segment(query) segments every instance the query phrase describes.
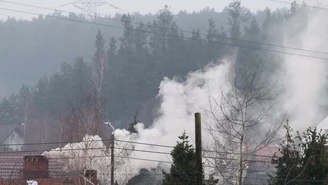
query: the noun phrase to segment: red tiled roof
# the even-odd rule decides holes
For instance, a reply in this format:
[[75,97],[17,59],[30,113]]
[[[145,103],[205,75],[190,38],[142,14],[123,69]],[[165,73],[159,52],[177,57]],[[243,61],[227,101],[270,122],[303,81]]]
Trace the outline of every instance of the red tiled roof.
[[[42,155],[42,153],[36,152],[0,152],[0,179],[3,178],[20,178],[21,176],[21,171],[23,170],[24,164],[24,156],[37,156]],[[62,160],[54,159],[49,159],[49,176],[52,177],[66,177],[71,175],[73,174],[68,174],[64,172],[63,171],[64,163],[66,163]]]
[[279,151],[279,146],[275,144],[271,144],[269,145],[268,145],[262,148],[258,151],[256,153],[257,156],[272,156],[277,152]]

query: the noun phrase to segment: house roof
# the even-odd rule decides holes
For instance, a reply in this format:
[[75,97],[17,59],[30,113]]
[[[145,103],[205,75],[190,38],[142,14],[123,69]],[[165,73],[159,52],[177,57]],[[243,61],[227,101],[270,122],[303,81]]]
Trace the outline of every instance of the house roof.
[[[26,125],[25,132],[24,143],[47,143],[48,144],[32,145],[24,145],[22,149],[24,151],[46,151],[59,147],[58,143],[56,145],[56,142],[60,141],[60,125],[57,123],[48,122],[36,120],[30,120]],[[55,144],[53,144],[49,144],[49,143],[53,143]]]
[[277,152],[279,151],[279,146],[276,144],[270,144],[268,145],[267,145],[263,147],[259,150],[256,153],[257,156],[272,156]]
[[261,161],[265,161],[269,162],[271,161],[271,157],[273,157],[278,151],[279,153],[279,145],[275,144],[270,144],[265,146],[261,148],[259,148],[261,149],[257,151],[255,155],[256,155],[256,160]]
[[20,125],[1,125],[0,128],[0,143],[2,144],[10,135],[12,133],[15,131],[17,131],[20,135],[22,132],[22,126]]
[[[0,152],[0,179],[3,178],[12,178],[17,179],[21,177],[21,171],[23,170],[24,166],[24,156],[38,156],[42,155],[42,153],[36,152]],[[63,167],[65,162],[62,160],[53,159],[49,159],[49,176],[52,177],[56,178],[61,177],[67,177],[73,175],[63,172]]]
[[318,130],[322,130],[321,129],[324,131],[326,129],[328,129],[328,116],[324,119],[322,120],[324,121],[322,121],[316,126]]

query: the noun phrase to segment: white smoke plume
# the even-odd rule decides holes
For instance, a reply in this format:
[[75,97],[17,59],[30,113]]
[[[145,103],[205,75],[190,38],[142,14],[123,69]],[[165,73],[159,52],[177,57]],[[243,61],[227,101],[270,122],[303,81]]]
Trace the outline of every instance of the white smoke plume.
[[[193,145],[194,141],[195,130],[194,119],[194,113],[201,112],[204,120],[207,116],[205,110],[209,110],[209,95],[216,99],[219,99],[221,94],[219,92],[223,89],[229,89],[229,84],[226,77],[227,77],[229,71],[230,63],[226,60],[220,65],[211,65],[203,71],[199,71],[189,74],[187,79],[185,82],[181,83],[175,80],[164,79],[160,86],[159,96],[162,100],[159,110],[160,115],[154,122],[150,128],[144,128],[143,124],[137,124],[138,136],[134,142],[149,143],[171,146],[175,145],[180,135],[185,131],[186,131]],[[151,153],[135,152],[131,155],[135,158],[139,158],[163,161],[171,161],[170,155],[157,154]],[[155,168],[160,163],[134,160],[131,163],[134,173],[138,173],[141,168]],[[172,148],[154,146],[150,145],[134,144],[135,150],[158,151],[170,153]],[[205,133],[206,126],[203,126],[203,140],[207,142],[211,142],[211,137]],[[121,133],[123,130],[116,130],[115,134]],[[128,138],[122,139],[127,140]]]
[[[186,81],[181,83],[176,80],[164,79],[160,85],[160,90],[158,95],[162,100],[159,110],[160,116],[156,118],[154,122],[150,128],[145,128],[142,123],[137,124],[138,135],[130,135],[128,131],[119,129],[115,130],[116,146],[115,155],[117,159],[121,164],[115,166],[115,176],[120,185],[127,181],[127,175],[130,178],[139,173],[139,170],[143,168],[150,169],[162,165],[164,169],[170,166],[171,159],[170,152],[174,148],[154,146],[146,144],[137,144],[140,143],[149,143],[170,146],[174,146],[182,133],[186,131],[191,140],[191,144],[194,144],[195,127],[194,122],[194,113],[201,112],[204,120],[208,117],[203,110],[209,110],[209,96],[216,99],[220,99],[221,91],[229,89],[229,85],[227,78],[231,63],[227,60],[220,65],[210,65],[204,70],[190,73]],[[98,136],[86,136],[81,143],[73,143],[67,144],[63,149],[56,149],[43,154],[50,158],[55,158],[72,157],[67,165],[70,169],[74,168],[81,169],[90,168],[98,171],[99,179],[104,182],[109,182],[110,162],[110,155],[103,158],[98,158],[95,156],[104,155],[105,147]],[[206,127],[203,125],[203,139],[206,143],[211,141],[210,135],[206,133]],[[84,161],[86,156],[91,159],[86,163],[78,158],[73,157],[80,156]],[[102,148],[98,150],[88,150],[92,153],[85,153],[87,148]],[[147,151],[163,152],[168,154],[160,154],[148,152]],[[98,141],[96,142],[89,142],[90,146],[86,146],[87,141]],[[122,150],[127,152],[122,155]],[[120,141],[132,141],[131,143]],[[132,148],[135,152],[130,152]]]
[[[59,162],[64,162],[64,165],[62,166],[62,170],[67,173],[81,174],[84,169],[97,170],[97,177],[101,184],[110,184],[111,158],[110,152],[110,148],[106,148],[105,144],[104,144],[99,136],[94,136],[86,135],[81,142],[75,143],[70,143],[61,148],[57,148],[52,150],[48,152],[42,154],[47,157],[51,160],[56,160]],[[126,183],[129,179],[135,175],[131,173],[130,165],[124,160],[131,154],[127,152],[130,152],[120,149],[116,149],[114,156],[118,157],[115,161],[115,170],[117,175],[116,180],[122,184]],[[125,145],[126,148],[131,148],[131,145]],[[121,133],[126,135],[129,133]]]
[[[173,146],[177,141],[177,137],[185,130],[194,139],[194,123],[193,114],[200,111],[205,121],[208,117],[203,110],[209,108],[209,95],[215,99],[219,100],[222,87],[229,91],[229,84],[226,78],[229,72],[229,66],[234,61],[226,61],[220,65],[211,65],[203,71],[199,71],[189,74],[186,82],[179,82],[175,80],[164,79],[160,86],[159,96],[163,99],[159,110],[161,114],[149,129],[145,129],[142,124],[138,126],[139,134],[138,142],[154,143]],[[315,57],[305,57],[294,55],[283,55],[282,67],[278,72],[278,78],[274,77],[273,80],[278,80],[283,87],[283,91],[278,97],[280,104],[280,111],[286,113],[294,130],[302,131],[310,126],[316,126],[324,116],[322,106],[327,104],[323,101],[327,99],[325,89],[327,82],[327,68],[326,64],[327,60],[317,59],[316,57],[328,58],[328,55],[302,51],[292,51],[293,53],[313,56]],[[284,45],[306,50],[321,51],[327,47],[328,33],[328,20],[323,18],[328,16],[328,12],[315,10],[310,12],[308,16],[308,23],[302,27],[298,24],[302,20],[294,20],[301,17],[298,16],[287,22],[284,29]],[[171,160],[169,155],[142,153],[137,152],[133,154],[137,157],[145,157],[151,159],[165,161]],[[135,172],[142,168],[153,168],[157,166],[157,163],[140,161],[133,161]],[[144,145],[135,145],[136,149],[158,151],[165,151],[169,152],[172,149],[155,147]],[[203,141],[211,143],[211,137],[207,134],[203,127]]]
[[[325,86],[327,85],[327,60],[305,57],[294,55],[285,55],[283,66],[284,71],[282,73],[284,74],[283,81],[285,91],[282,97],[283,108],[288,111],[290,122],[294,130],[298,130],[302,131],[310,126],[315,126],[326,116],[323,111],[322,106],[328,104],[326,103],[327,98],[325,90]],[[327,19],[324,18],[328,16],[328,11],[312,9],[307,17],[307,24],[304,25],[304,16],[301,14],[294,16],[292,20],[287,22],[284,28],[284,45],[292,47],[299,48],[306,50],[319,51],[326,52],[328,35],[327,36],[328,28]],[[295,53],[317,57],[328,58],[327,54],[314,53],[303,51],[292,51]]]

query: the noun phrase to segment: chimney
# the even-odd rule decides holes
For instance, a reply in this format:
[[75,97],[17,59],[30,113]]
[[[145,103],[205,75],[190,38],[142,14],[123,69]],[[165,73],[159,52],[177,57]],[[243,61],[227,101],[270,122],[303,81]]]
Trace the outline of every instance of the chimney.
[[44,156],[39,155],[35,156],[24,156],[24,167],[22,173],[23,180],[24,179],[39,178],[48,178],[49,176],[49,162],[47,158]]
[[89,180],[96,185],[97,185],[97,171],[95,170],[85,170],[84,172],[84,176]]

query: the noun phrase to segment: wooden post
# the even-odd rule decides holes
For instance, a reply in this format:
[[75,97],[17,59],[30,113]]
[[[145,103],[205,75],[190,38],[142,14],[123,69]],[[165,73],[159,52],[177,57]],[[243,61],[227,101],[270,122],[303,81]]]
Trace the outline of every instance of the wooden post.
[[113,130],[111,141],[111,185],[114,185],[114,151],[115,139],[114,132]]
[[196,167],[197,175],[196,179],[197,185],[204,185],[202,184],[203,178],[202,180],[203,176],[202,157],[202,146],[201,129],[201,114],[199,113],[195,113],[195,130],[196,148]]

